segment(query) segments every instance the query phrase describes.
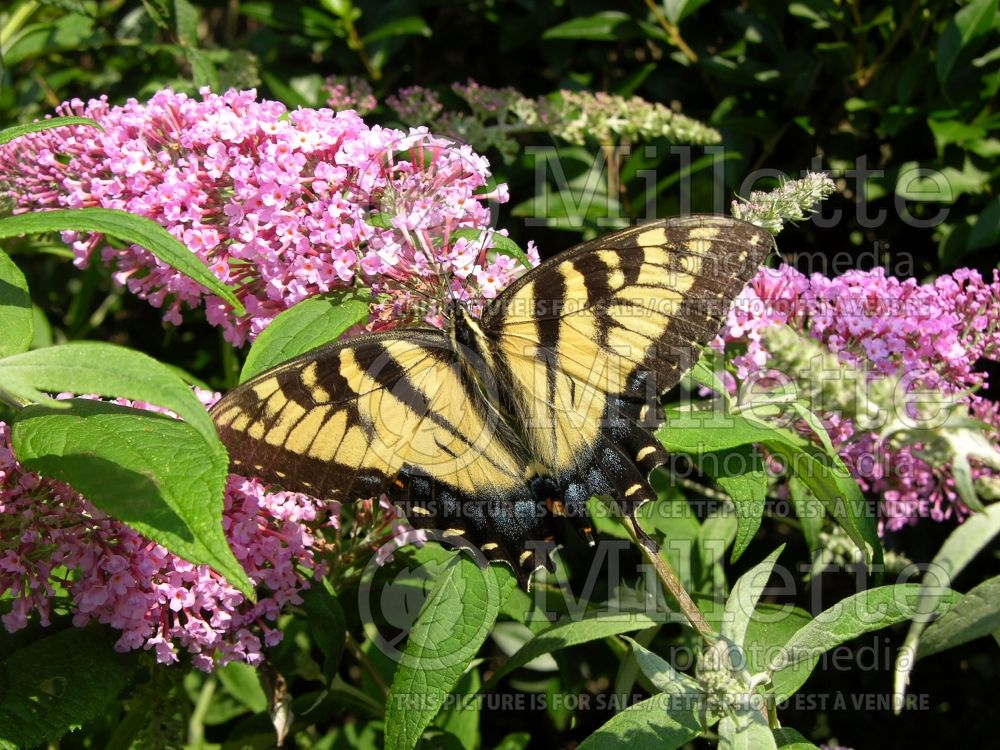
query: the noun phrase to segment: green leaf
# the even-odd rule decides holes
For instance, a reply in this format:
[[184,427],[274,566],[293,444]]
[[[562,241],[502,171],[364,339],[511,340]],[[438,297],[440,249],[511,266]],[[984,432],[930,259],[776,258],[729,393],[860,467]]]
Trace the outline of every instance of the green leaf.
[[974,0],[958,11],[940,36],[937,48],[936,68],[938,79],[941,84],[946,82],[963,52],[976,40],[990,31],[997,16],[997,0]]
[[0,338],[0,358],[27,350],[32,342],[34,331],[34,320],[28,287],[25,277],[6,253],[0,251],[0,331],[4,331]]
[[730,398],[727,388],[718,374],[719,359],[714,351],[706,346],[692,368],[685,374],[684,378],[689,380],[696,385],[702,386],[712,391],[722,400],[717,403],[728,405]]
[[72,342],[67,344],[22,353],[0,360],[0,388],[26,396],[30,401],[45,401],[50,408],[59,409],[62,402],[49,401],[42,392],[67,392],[124,398],[151,403],[172,410],[195,429],[206,441],[206,450],[224,458],[225,454],[207,410],[189,386],[177,375],[175,370],[140,352],[112,344],[97,342]]
[[719,741],[718,746],[719,750],[776,750],[776,740],[765,718],[757,711],[749,709],[734,716],[724,716],[719,723],[718,727]]
[[952,581],[980,551],[987,547],[1000,532],[1000,503],[995,503],[986,507],[984,511],[973,514],[952,532],[942,545],[929,566],[921,583],[921,595],[917,605],[917,615],[911,625],[897,657],[894,682],[895,705],[901,704],[916,658],[921,637],[935,608],[935,601],[944,587],[948,587]]
[[798,477],[792,475],[788,482],[789,494],[807,544],[809,548],[810,556],[814,556],[820,545],[820,532],[822,531],[825,512],[823,505]]
[[589,614],[579,619],[563,620],[542,631],[526,644],[498,670],[489,679],[484,686],[484,690],[488,691],[506,675],[543,654],[559,650],[570,646],[601,639],[614,635],[641,630],[663,624],[663,618],[657,618],[641,613],[615,612]]
[[633,639],[626,636],[624,638],[631,646],[637,663],[640,669],[660,693],[685,694],[693,698],[700,695],[701,691],[697,682],[687,675],[677,671],[663,658],[647,649]]
[[759,603],[746,630],[744,650],[747,660],[747,669],[752,675],[767,669],[769,657],[775,653],[799,630],[813,620],[811,613],[788,604],[781,605],[766,603]]
[[959,599],[944,615],[927,627],[919,643],[917,659],[949,649],[975,639],[990,635],[1000,629],[1000,576],[996,576],[980,583]]
[[229,466],[224,454],[207,450],[205,439],[188,424],[169,417],[98,401],[70,400],[63,409],[32,405],[20,411],[14,421],[12,439],[15,455],[29,469],[69,484],[97,507],[191,563],[209,565],[249,598],[253,598],[253,586],[229,547],[222,526],[222,499]]
[[614,41],[621,38],[623,28],[632,26],[629,14],[619,11],[603,11],[587,17],[577,17],[547,29],[543,34],[542,39],[581,39],[595,41]]
[[[518,244],[506,236],[492,231],[489,236],[493,249],[502,254],[512,257],[520,262],[525,268],[529,269],[533,267],[528,257]],[[450,237],[457,239],[465,239],[471,242],[479,241],[485,230],[470,228],[454,230]]]
[[215,64],[206,52],[198,48],[181,45],[181,49],[190,64],[192,75],[192,82],[196,88],[207,87],[214,90],[219,90],[219,75]]
[[365,219],[365,223],[374,228],[388,229],[392,229],[392,216],[383,212],[376,212],[368,215]]
[[119,634],[104,627],[71,628],[48,635],[8,655],[0,664],[0,746],[31,747],[55,740],[67,732],[112,710],[115,699],[128,685],[138,666],[138,655],[134,653],[119,653],[113,648]]
[[785,463],[787,470],[799,478],[821,502],[863,552],[866,560],[881,565],[882,555],[881,543],[877,534],[875,509],[866,500],[842,460],[798,434],[782,427],[774,427],[756,418],[714,409],[709,411],[673,406],[665,409],[666,423],[656,432],[656,436],[668,451],[686,453],[695,457],[706,452],[726,450],[758,442]]
[[811,743],[796,730],[786,727],[781,727],[773,730],[774,737],[779,750],[819,750],[815,745]]
[[664,0],[663,7],[665,13],[669,21],[675,25],[701,7],[707,4],[711,0]]
[[308,627],[313,640],[323,653],[324,657],[323,672],[329,682],[338,672],[347,636],[347,626],[345,613],[329,581],[325,579],[311,582],[310,588],[301,594],[306,612]]
[[257,670],[253,667],[243,662],[231,662],[214,672],[225,689],[229,694],[252,713],[256,714],[265,712],[268,707],[268,699],[261,685]]
[[240,382],[244,382],[270,368],[322,345],[337,340],[347,329],[368,319],[370,307],[370,295],[353,292],[335,292],[329,294],[308,298],[279,314],[260,334],[250,350],[240,375]]
[[361,38],[366,45],[387,39],[410,35],[422,36],[428,38],[432,36],[432,30],[425,20],[418,16],[409,16],[389,21]]
[[95,29],[94,17],[73,13],[69,13],[61,16],[52,23],[40,23],[25,27],[22,31],[4,45],[3,56],[4,67],[9,71],[26,60],[43,57],[50,59],[60,51],[75,52],[103,43],[108,44],[107,37],[99,30]]
[[41,307],[33,303],[32,306],[33,328],[33,333],[30,348],[35,349],[52,346],[54,343],[54,337],[52,328],[44,312]]
[[[770,666],[776,700],[781,701],[793,695],[806,680],[823,653],[858,636],[912,618],[917,611],[916,604],[921,587],[917,584],[897,584],[874,588],[846,598],[824,611],[794,634],[772,660]],[[945,610],[960,596],[955,592],[946,589],[936,601],[935,611]]]
[[481,702],[476,699],[481,687],[481,678],[476,668],[470,668],[460,679],[452,693],[454,698],[446,710],[442,711],[435,721],[435,725],[459,740],[459,747],[469,750],[479,747],[481,743],[480,728],[480,718]]
[[201,260],[160,225],[149,219],[122,211],[99,208],[83,208],[79,209],[60,209],[21,214],[0,219],[0,239],[23,234],[52,232],[65,230],[98,233],[115,237],[126,242],[137,244],[153,253],[157,258],[204,287],[229,304],[238,315],[244,315],[246,311],[233,292],[215,276]]
[[395,750],[409,750],[415,746],[488,636],[505,595],[503,589],[514,585],[514,578],[492,566],[483,571],[466,555],[458,555],[436,583],[411,630],[400,664],[386,699],[386,747]]
[[173,12],[177,37],[182,44],[196,47],[198,43],[199,12],[188,0],[173,0]]
[[747,548],[759,529],[764,511],[767,486],[767,475],[760,455],[751,444],[725,450],[708,452],[697,457],[696,462],[701,470],[711,476],[732,499],[736,508],[737,531],[730,561],[735,562]]
[[676,750],[701,734],[702,727],[694,709],[684,705],[687,701],[683,696],[678,697],[667,694],[659,694],[630,707],[614,716],[579,745],[577,750]]
[[494,750],[526,750],[531,740],[531,735],[526,732],[517,732],[505,736],[494,748]]
[[764,444],[771,452],[783,460],[788,468],[793,472],[823,505],[863,553],[866,561],[880,567],[884,558],[876,524],[877,510],[873,504],[869,503],[839,456],[830,454],[814,446],[803,438],[787,431],[781,430],[787,434],[787,439],[769,441]]
[[781,430],[730,412],[716,409],[708,410],[672,406],[665,409],[665,424],[656,432],[656,436],[668,451],[681,452],[693,455],[715,451],[728,450],[747,445],[785,438]]
[[997,243],[1000,238],[1000,196],[995,196],[982,210],[975,219],[975,223],[969,233],[965,252],[979,250]]
[[89,118],[72,116],[55,117],[30,123],[16,125],[0,130],[0,146],[8,143],[21,136],[54,128],[75,125],[90,126],[103,131],[102,127],[95,121]]
[[771,575],[778,557],[784,549],[783,543],[764,560],[741,576],[734,585],[726,604],[721,625],[721,635],[730,640],[742,649],[745,645],[746,633],[757,605]]

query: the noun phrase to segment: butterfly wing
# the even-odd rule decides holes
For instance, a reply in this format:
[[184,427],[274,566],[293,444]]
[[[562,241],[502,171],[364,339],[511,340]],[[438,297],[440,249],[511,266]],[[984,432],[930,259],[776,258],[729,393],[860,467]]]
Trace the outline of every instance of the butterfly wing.
[[[732,302],[759,267],[774,244],[768,232],[740,220],[711,216],[692,216],[659,221],[623,230],[570,249],[529,272],[501,295],[483,317],[482,328],[511,401],[505,406],[519,416],[530,452],[557,477],[566,489],[566,503],[579,506],[592,494],[610,494],[631,508],[652,496],[647,481],[649,471],[667,459],[651,432],[657,421],[658,396],[674,386],[695,362],[703,346],[717,334]],[[578,506],[573,515],[583,517]]]
[[320,348],[281,365],[232,390],[213,407],[212,415],[235,472],[257,476],[286,488],[326,499],[351,499],[386,494],[401,505],[414,526],[438,529],[457,544],[464,540],[480,547],[490,559],[505,560],[521,574],[549,561],[546,555],[525,550],[525,542],[547,537],[545,514],[537,512],[532,486],[524,474],[528,461],[512,432],[468,378],[449,339],[439,331],[408,331],[366,336]]

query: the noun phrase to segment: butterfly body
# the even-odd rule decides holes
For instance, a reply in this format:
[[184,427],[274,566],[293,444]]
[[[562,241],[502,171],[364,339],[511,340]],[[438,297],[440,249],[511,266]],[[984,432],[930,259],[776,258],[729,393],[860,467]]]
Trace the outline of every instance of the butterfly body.
[[479,320],[457,306],[446,333],[435,329],[402,330],[354,338],[314,350],[241,385],[214,406],[213,415],[236,472],[259,476],[289,489],[337,499],[385,494],[401,506],[414,526],[438,529],[444,537],[477,545],[489,559],[510,563],[524,584],[537,566],[553,567],[549,555],[559,532],[555,517],[564,516],[590,539],[587,499],[595,495],[611,497],[626,514],[655,497],[647,477],[667,456],[652,431],[658,425],[658,398],[676,383],[719,329],[730,304],[772,248],[769,234],[746,223],[720,217],[695,216],[638,226],[570,249],[528,272],[490,304]]

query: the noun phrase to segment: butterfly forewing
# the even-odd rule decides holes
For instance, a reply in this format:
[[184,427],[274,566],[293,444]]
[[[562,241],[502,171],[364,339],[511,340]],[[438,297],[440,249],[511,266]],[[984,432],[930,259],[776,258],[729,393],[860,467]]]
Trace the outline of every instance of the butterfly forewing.
[[[694,216],[655,222],[615,233],[570,249],[533,270],[507,290],[483,318],[483,329],[496,348],[495,360],[502,365],[513,410],[519,414],[530,451],[554,472],[584,472],[593,460],[594,448],[617,418],[638,418],[693,365],[703,346],[717,334],[730,305],[773,246],[768,232],[738,220],[708,216]],[[631,446],[663,455],[656,445]]]
[[367,496],[387,490],[400,473],[418,468],[421,474],[469,494],[494,484],[521,485],[523,458],[508,451],[509,436],[497,433],[506,429],[475,391],[470,391],[461,376],[456,354],[441,333],[410,331],[362,338],[316,350],[266,373],[228,394],[213,409],[213,416],[234,467],[292,488],[326,498]]

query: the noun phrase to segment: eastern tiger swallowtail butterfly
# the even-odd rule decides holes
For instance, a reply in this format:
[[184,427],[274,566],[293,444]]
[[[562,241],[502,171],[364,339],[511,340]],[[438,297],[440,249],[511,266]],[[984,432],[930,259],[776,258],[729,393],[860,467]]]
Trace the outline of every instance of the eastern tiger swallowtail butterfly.
[[564,516],[592,541],[587,501],[593,495],[609,497],[628,515],[654,496],[648,477],[668,456],[651,432],[659,423],[658,398],[677,383],[719,328],[732,302],[774,245],[768,232],[738,220],[708,215],[653,221],[578,245],[533,268],[493,300],[478,320],[457,304],[446,329],[409,329],[359,336],[315,349],[244,383],[221,399],[211,411],[234,470],[321,498],[340,499],[388,495],[418,528],[437,528],[446,540],[478,546],[488,559],[510,563],[523,586],[537,567],[554,568],[550,555],[557,534],[554,517]]

